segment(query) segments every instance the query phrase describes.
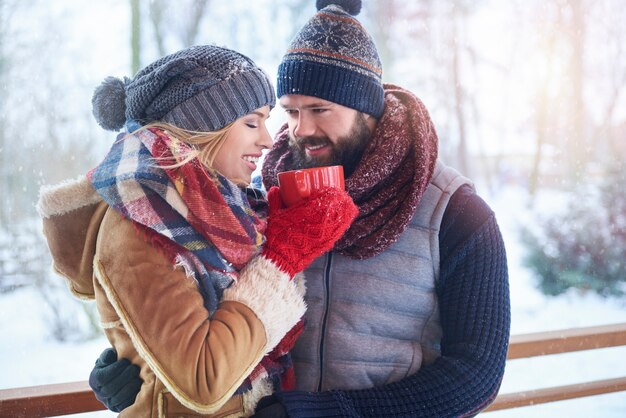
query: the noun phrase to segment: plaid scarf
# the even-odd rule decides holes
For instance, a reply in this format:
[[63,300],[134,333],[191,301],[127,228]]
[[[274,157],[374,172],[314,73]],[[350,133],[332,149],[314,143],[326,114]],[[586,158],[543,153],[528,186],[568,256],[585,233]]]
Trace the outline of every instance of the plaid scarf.
[[264,241],[265,219],[267,206],[262,191],[251,188],[244,190],[220,175],[216,175],[217,181],[213,180],[198,160],[194,159],[178,167],[169,167],[179,162],[176,156],[184,156],[191,150],[188,145],[170,137],[158,129],[141,129],[132,134],[120,135],[103,162],[87,174],[96,190],[109,205],[148,233],[153,243],[167,253],[176,264],[183,266],[187,274],[197,280],[206,308],[211,315],[215,312],[224,289],[236,280],[238,271],[246,265],[248,261],[258,253]]

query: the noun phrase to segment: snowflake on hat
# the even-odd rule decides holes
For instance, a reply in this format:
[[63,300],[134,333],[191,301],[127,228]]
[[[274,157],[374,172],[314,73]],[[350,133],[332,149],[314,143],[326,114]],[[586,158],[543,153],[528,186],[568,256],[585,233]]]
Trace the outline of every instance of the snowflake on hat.
[[340,50],[343,48],[348,46],[347,40],[351,39],[348,31],[344,29],[343,25],[338,22],[325,19],[319,22],[319,25],[310,25],[310,33],[303,34],[306,40],[312,44],[319,47],[321,45],[332,50]]

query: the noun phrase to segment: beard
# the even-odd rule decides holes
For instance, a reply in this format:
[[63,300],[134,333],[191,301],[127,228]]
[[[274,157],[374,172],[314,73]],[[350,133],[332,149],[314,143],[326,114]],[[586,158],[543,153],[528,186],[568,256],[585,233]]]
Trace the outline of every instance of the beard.
[[[335,143],[331,142],[328,137],[319,136],[315,137],[295,137],[289,132],[290,141],[289,146],[293,156],[294,169],[301,169],[325,166],[339,165],[343,166],[344,174],[346,178],[352,174],[360,162],[370,137],[371,132],[365,121],[365,115],[362,113],[358,113],[348,134],[342,137],[338,137]],[[331,147],[331,151],[327,156],[321,157],[311,157],[306,154],[306,146],[318,146],[320,145],[327,145]]]

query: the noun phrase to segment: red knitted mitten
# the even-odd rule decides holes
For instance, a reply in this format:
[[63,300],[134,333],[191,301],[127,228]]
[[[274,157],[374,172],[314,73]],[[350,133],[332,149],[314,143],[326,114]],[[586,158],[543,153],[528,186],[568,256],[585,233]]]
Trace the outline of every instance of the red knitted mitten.
[[266,231],[266,242],[263,252],[266,257],[276,263],[278,267],[292,276],[306,268],[313,260],[331,249],[335,243],[349,227],[358,213],[358,209],[345,191],[331,187],[322,189],[314,193],[306,200],[286,208],[280,199],[278,187],[272,187],[268,194],[269,210],[268,223]]

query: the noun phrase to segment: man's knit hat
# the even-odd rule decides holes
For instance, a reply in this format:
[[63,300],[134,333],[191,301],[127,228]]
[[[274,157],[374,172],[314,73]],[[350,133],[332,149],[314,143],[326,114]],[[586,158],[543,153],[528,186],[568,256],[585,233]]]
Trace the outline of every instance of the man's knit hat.
[[297,94],[318,97],[372,115],[377,118],[382,115],[384,107],[384,92],[382,82],[382,67],[374,41],[362,25],[354,18],[361,10],[361,0],[317,0],[316,4],[318,11],[295,36],[282,60],[278,70],[277,91],[279,97],[288,94]]
[[93,113],[98,123],[106,130],[120,130],[128,119],[144,124],[157,121],[170,123],[186,130],[206,132],[218,130],[255,109],[268,105],[273,107],[275,103],[275,92],[267,75],[249,58],[232,50],[212,45],[190,47],[159,59],[138,72],[133,79],[108,77],[95,91],[92,99]]

